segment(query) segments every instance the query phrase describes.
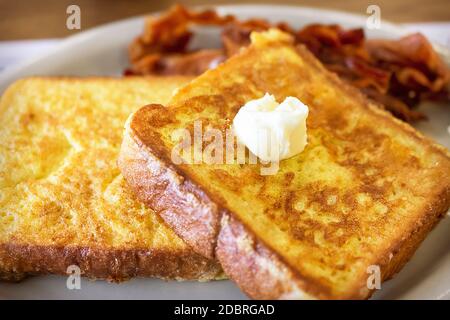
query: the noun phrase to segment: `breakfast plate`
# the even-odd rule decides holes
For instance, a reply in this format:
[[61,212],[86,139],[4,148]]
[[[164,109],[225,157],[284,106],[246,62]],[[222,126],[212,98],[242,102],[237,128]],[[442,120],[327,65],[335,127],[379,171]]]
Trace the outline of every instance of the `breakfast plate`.
[[[27,76],[37,75],[58,76],[120,76],[128,65],[127,46],[142,31],[144,20],[143,16],[113,23],[84,32],[66,39],[50,52],[0,73],[0,93],[14,80]],[[166,281],[154,279],[136,279],[120,284],[115,284],[99,281],[82,280],[80,289],[69,290],[66,285],[68,277],[56,276],[41,276],[28,279],[19,284],[9,283],[0,283],[0,298],[7,299],[247,299],[235,284],[230,281],[216,281],[207,283]],[[372,299],[450,299],[450,218],[446,216],[429,235],[403,270],[392,280],[385,283],[374,295]],[[379,29],[366,29],[367,17],[333,11],[298,7],[249,5],[247,6],[225,6],[217,7],[217,11],[222,14],[232,14],[241,19],[262,17],[273,22],[284,21],[296,28],[312,23],[338,24],[344,27],[364,27],[368,38],[398,38],[408,33],[402,28],[383,21]],[[448,106],[425,104],[420,109],[429,116],[429,121],[420,123],[416,128],[450,149],[450,134],[447,128],[450,124],[450,114]],[[214,47],[219,45],[218,29],[214,28],[199,28],[192,42],[192,47]]]

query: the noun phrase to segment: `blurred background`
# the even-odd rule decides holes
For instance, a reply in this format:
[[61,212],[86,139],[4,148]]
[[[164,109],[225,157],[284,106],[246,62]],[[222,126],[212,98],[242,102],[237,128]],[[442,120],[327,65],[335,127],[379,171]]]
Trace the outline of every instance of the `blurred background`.
[[276,1],[258,0],[223,1],[219,0],[200,1],[190,0],[185,1],[157,0],[42,0],[38,1],[32,0],[0,0],[0,40],[34,39],[43,38],[54,38],[63,37],[80,31],[76,30],[69,30],[65,27],[66,17],[66,8],[73,3],[81,8],[82,18],[81,25],[82,31],[97,25],[120,19],[165,9],[175,3],[182,3],[188,5],[240,4],[260,3],[267,4],[282,4],[297,5],[340,10],[360,14],[365,14],[368,5],[373,4],[380,6],[382,19],[388,20],[399,23],[414,22],[440,22],[445,21],[450,22],[450,0],[380,0],[376,1],[354,0],[280,0]]
[[[233,0],[229,1],[217,0],[113,0],[0,0],[0,71],[24,60],[50,50],[59,43],[62,38],[81,32],[102,24],[130,17],[166,10],[175,3],[179,3],[189,6],[204,5],[208,6],[230,4],[260,4],[293,5],[343,11],[363,15],[367,15],[366,11],[368,6],[374,4],[379,6],[381,11],[381,21],[389,21],[400,24],[412,33],[418,31],[424,34],[432,41],[450,49],[450,0],[313,0]],[[77,5],[80,9],[81,22],[80,29],[69,30],[65,24],[71,14],[66,12],[70,5]]]

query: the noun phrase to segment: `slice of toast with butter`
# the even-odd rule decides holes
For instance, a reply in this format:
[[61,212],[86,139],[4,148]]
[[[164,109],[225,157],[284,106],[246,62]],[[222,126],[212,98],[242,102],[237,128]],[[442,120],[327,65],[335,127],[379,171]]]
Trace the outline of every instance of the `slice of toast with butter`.
[[79,267],[82,275],[90,278],[120,281],[135,277],[158,277],[168,279],[211,279],[222,274],[217,263],[194,252],[153,212],[140,203],[129,189],[120,173],[116,163],[122,138],[123,125],[129,114],[148,102],[166,103],[176,88],[188,82],[190,77],[128,77],[123,79],[105,78],[30,78],[17,81],[3,95],[0,106],[0,279],[19,280],[27,275],[52,274],[66,274],[72,265]]
[[[368,284],[368,278],[379,269],[381,281],[389,279],[403,267],[426,236],[445,214],[450,206],[450,156],[448,150],[426,138],[409,125],[398,120],[376,106],[358,91],[348,86],[327,70],[302,46],[296,47],[289,36],[277,30],[253,34],[251,45],[213,70],[208,71],[178,90],[166,107],[159,105],[145,106],[130,116],[126,126],[119,161],[121,171],[138,198],[159,214],[178,235],[205,257],[218,259],[227,274],[253,299],[363,299],[370,297],[374,287]],[[290,96],[298,98],[310,108],[307,123],[307,146],[301,153],[281,161],[276,174],[262,175],[260,170],[265,164],[213,163],[181,161],[172,154],[178,144],[178,130],[185,129],[191,134],[197,120],[205,128],[215,128],[222,132],[229,129],[236,114],[248,101],[262,97],[266,93],[273,94],[279,102]]]

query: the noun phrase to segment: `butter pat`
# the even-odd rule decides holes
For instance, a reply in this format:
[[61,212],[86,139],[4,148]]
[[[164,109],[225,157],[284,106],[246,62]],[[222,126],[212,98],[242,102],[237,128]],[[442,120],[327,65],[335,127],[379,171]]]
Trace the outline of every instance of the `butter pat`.
[[274,162],[291,157],[303,151],[307,143],[306,119],[308,115],[308,107],[295,97],[287,97],[280,105],[275,99],[273,95],[267,93],[261,98],[247,102],[237,113],[233,121],[233,130],[239,142],[243,144],[255,155],[263,161],[270,161]]

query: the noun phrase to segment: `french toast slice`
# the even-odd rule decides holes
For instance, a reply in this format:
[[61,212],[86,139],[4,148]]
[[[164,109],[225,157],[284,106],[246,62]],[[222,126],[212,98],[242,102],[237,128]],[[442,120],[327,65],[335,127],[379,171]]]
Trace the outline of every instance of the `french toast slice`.
[[[208,71],[177,91],[166,108],[158,105],[146,106],[133,113],[127,121],[119,161],[119,168],[139,198],[162,217],[179,236],[205,257],[218,259],[225,271],[250,297],[260,299],[368,299],[376,286],[371,282],[379,269],[381,281],[389,279],[408,261],[424,238],[445,214],[450,206],[450,156],[448,150],[426,138],[409,125],[398,120],[376,106],[358,91],[339,80],[337,76],[329,72],[303,47],[295,47],[288,35],[276,30],[253,34],[251,45],[213,70]],[[191,164],[173,160],[172,152],[178,143],[178,130],[186,127],[192,136],[193,123],[198,119],[204,128],[228,129],[236,113],[247,101],[261,97],[267,92],[273,94],[279,102],[288,96],[296,97],[309,106],[308,127],[308,144],[302,153],[280,162],[277,174],[261,175],[261,164]]]
[[103,78],[29,78],[14,83],[3,95],[0,106],[0,278],[10,280],[18,280],[29,274],[65,274],[69,265],[77,265],[84,277],[121,281],[136,276],[180,279],[194,279],[207,280],[221,275],[221,269],[217,263],[194,252],[154,213],[139,202],[129,189],[120,173],[116,163],[122,138],[123,125],[129,114],[144,104],[152,101],[166,103],[176,88],[190,80],[186,77],[156,77],[142,78],[128,77],[123,79]]

